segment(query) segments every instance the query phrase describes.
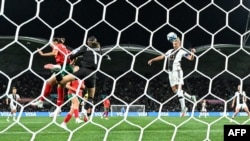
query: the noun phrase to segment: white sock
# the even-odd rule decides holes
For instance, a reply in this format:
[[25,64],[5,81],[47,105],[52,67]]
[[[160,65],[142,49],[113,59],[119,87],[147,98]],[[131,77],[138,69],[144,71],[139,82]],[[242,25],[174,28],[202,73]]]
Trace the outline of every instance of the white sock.
[[185,98],[183,97],[178,99],[180,100],[179,101],[181,106],[181,110],[182,110],[186,107],[185,104]]

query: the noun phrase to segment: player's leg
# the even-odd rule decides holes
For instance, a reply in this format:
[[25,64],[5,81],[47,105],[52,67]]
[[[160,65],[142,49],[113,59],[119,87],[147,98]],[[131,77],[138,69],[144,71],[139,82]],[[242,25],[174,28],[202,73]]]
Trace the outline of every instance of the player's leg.
[[95,91],[95,87],[91,88],[88,88],[88,95],[89,93],[88,102],[86,104],[85,109],[87,110],[87,114],[89,117],[92,113],[92,110],[94,102],[94,99],[93,99]]
[[72,107],[73,107],[71,103],[71,108],[67,115],[66,116],[63,121],[60,125],[62,128],[67,129],[67,124],[70,120],[72,117],[74,110]]
[[185,104],[185,99],[182,89],[182,85],[184,84],[183,77],[183,72],[181,71],[173,71],[173,72],[170,77],[171,82],[172,90],[175,94],[176,92],[181,106],[181,117],[185,116],[186,112],[187,112],[187,108]]
[[79,112],[79,108],[81,100],[81,98],[76,95],[73,97],[73,106],[74,110],[75,122],[77,123],[81,123],[84,122],[80,119]]
[[[86,104],[87,108],[86,106],[87,111],[87,115],[90,116],[92,114],[92,110],[94,102],[94,98],[96,89],[95,87],[96,83],[96,75],[94,75],[96,74],[92,75],[88,78],[85,80],[85,86],[87,87],[88,95],[88,102]],[[91,70],[86,70],[88,75],[89,74],[93,71]]]
[[[57,101],[57,106],[61,106],[64,102],[64,85],[58,84],[57,91],[58,96]],[[73,73],[73,69],[71,65],[67,64],[66,63],[66,67],[65,70],[67,71],[62,71],[61,74],[57,74],[58,77],[58,75],[65,76],[69,73]],[[55,81],[56,83],[56,78]]]
[[81,101],[81,113],[84,121],[87,122],[88,121],[87,110],[85,108],[86,102],[88,98],[88,93],[86,93],[83,98],[84,99],[79,100]]
[[12,105],[10,105],[10,107],[9,105],[10,111],[9,115],[8,115],[6,120],[7,120],[8,123],[9,121],[10,116],[12,116]]
[[47,64],[43,66],[45,67],[43,68],[51,70],[55,72],[59,72],[61,70],[61,66],[57,64]]
[[86,110],[84,106],[82,106],[82,113],[84,122],[87,122],[88,120],[87,110]]
[[16,110],[17,112],[16,105],[12,110],[12,115],[13,121],[16,121]]
[[57,106],[55,110],[54,109],[53,113],[50,114],[50,117],[52,117],[60,115],[61,111],[61,106],[64,102],[64,86],[63,86],[59,84],[58,83],[57,90],[57,96],[58,94],[57,101]]
[[245,103],[244,110],[248,115],[249,119],[250,117],[250,112],[248,107]]
[[173,89],[171,90],[177,91],[177,95],[181,106],[181,113],[182,111],[181,117],[185,116],[186,112],[187,112],[187,108],[185,104],[185,99],[183,94],[180,90],[176,90],[176,86],[171,88]]
[[32,106],[36,106],[40,108],[43,108],[43,104],[46,97],[48,97],[51,93],[53,87],[56,83],[55,75],[53,74],[50,79],[46,82],[44,91],[42,95],[43,96],[40,96],[39,100],[31,104]]
[[187,93],[187,92],[183,90],[183,93],[185,97],[193,101],[194,102],[196,102],[196,96],[195,95],[191,95]]
[[105,118],[107,121],[108,117],[109,108],[105,108]]
[[207,116],[207,111],[208,110],[204,109],[204,113],[205,119]]
[[106,108],[104,106],[103,110],[104,108],[103,114],[102,112],[101,118],[102,120],[105,116],[106,119]]
[[[57,87],[57,96],[58,94],[57,101],[57,107],[55,111],[53,112],[51,116],[55,116],[60,114],[61,112],[61,106],[64,102],[64,85],[60,84],[58,84]],[[54,81],[57,82],[56,79],[57,81],[57,77],[61,77],[65,76],[69,73],[73,73],[73,69],[71,65],[70,64],[66,64],[65,70],[67,71],[64,71],[64,70],[59,74],[57,74]],[[57,67],[56,65],[52,65],[51,67]]]
[[231,121],[236,117],[239,112],[241,107],[238,105],[237,105],[235,109],[235,111],[232,116],[231,119]]

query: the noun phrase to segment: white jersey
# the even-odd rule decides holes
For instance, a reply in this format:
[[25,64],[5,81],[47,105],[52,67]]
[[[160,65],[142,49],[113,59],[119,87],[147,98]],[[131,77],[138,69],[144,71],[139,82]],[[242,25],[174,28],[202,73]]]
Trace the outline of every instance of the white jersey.
[[201,110],[202,112],[206,112],[207,111],[206,108],[206,102],[202,102],[202,106]]
[[169,71],[171,71],[182,70],[181,65],[182,56],[183,57],[187,57],[189,53],[184,50],[180,48],[177,50],[171,49],[166,52],[165,54],[167,57],[167,64],[168,62],[167,66]]
[[8,97],[9,101],[10,99],[9,104],[11,108],[13,107],[16,107],[17,105],[17,100],[21,99],[20,98],[19,94],[9,94]]
[[243,92],[241,93],[238,91],[235,92],[236,101],[236,105],[243,104],[245,104],[245,100],[244,102],[246,94],[245,91],[241,91]]

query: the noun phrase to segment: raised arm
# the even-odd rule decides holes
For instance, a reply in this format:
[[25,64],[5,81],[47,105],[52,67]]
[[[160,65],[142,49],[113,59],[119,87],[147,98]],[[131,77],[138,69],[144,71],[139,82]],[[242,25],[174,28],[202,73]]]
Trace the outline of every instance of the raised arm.
[[192,61],[193,59],[194,61],[194,53],[196,53],[196,49],[191,49],[191,53],[186,57],[187,59]]
[[44,53],[43,51],[38,48],[38,53],[42,56],[56,56],[58,51],[58,50],[53,49],[51,52]]
[[150,66],[151,66],[153,62],[163,60],[165,57],[165,55],[160,55],[156,57],[149,60],[148,63]]

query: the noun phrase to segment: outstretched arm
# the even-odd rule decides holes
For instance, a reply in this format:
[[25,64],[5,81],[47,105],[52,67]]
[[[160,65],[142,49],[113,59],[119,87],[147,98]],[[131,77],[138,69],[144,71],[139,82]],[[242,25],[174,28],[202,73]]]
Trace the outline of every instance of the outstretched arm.
[[156,61],[159,61],[165,58],[165,55],[162,55],[158,56],[154,58],[149,60],[148,63],[151,67],[151,65],[152,63]]
[[56,55],[58,51],[57,50],[53,50],[50,52],[45,53],[41,50],[38,48],[38,53],[42,56],[55,56]]
[[194,54],[196,51],[196,49],[191,49],[191,53],[187,56],[187,59],[192,61],[193,59],[194,61]]

